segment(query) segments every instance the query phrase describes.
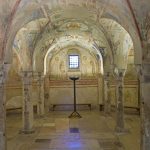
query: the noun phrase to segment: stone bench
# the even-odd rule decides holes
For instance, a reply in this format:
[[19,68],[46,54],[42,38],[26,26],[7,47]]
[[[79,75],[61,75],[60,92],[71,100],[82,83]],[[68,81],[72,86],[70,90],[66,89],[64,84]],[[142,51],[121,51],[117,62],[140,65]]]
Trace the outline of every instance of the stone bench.
[[[75,106],[72,104],[51,104],[52,106],[52,111],[54,111],[56,106]],[[76,104],[76,106],[88,106],[88,107],[91,111],[91,104],[89,103],[86,103],[82,104]]]

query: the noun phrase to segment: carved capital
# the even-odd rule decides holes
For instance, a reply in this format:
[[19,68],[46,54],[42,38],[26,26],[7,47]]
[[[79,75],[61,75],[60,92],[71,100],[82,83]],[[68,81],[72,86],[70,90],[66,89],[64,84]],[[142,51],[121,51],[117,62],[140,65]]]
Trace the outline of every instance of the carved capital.
[[5,72],[3,67],[0,67],[0,85],[4,84],[5,78]]
[[105,74],[104,72],[104,80],[109,81],[110,79],[110,72],[106,72]]
[[23,78],[30,77],[34,76],[33,75],[33,72],[31,71],[22,71],[21,74]]
[[4,84],[5,80],[6,80],[7,76],[9,70],[10,64],[5,63],[1,65],[0,68],[0,84]]
[[115,76],[116,80],[121,81],[123,81],[125,74],[126,69],[121,69],[115,68],[114,71],[114,78]]
[[137,64],[135,65],[137,73],[139,77],[140,78],[142,74],[142,65],[141,64]]
[[142,64],[141,72],[142,82],[149,83],[150,83],[150,64],[146,63],[148,64]]
[[35,80],[38,84],[42,84],[40,83],[44,82],[44,77],[45,77],[43,73],[41,72],[34,72],[33,75],[34,73],[33,77],[34,75],[34,82]]
[[21,72],[23,83],[26,84],[32,84],[32,82],[33,72],[31,71],[23,71]]

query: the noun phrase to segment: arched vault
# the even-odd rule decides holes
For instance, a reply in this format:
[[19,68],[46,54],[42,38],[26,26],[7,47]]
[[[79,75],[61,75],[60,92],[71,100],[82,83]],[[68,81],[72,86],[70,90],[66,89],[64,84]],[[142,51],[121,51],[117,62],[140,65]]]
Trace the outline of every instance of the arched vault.
[[[104,0],[98,1],[99,0],[92,1],[88,0],[74,1],[73,0],[61,1],[51,0],[51,2],[47,1],[37,0],[30,1],[30,2],[26,0],[22,0],[17,8],[15,15],[11,23],[11,25],[7,42],[5,53],[5,62],[11,62],[12,48],[16,35],[21,28],[24,28],[28,23],[32,21],[36,21],[37,19],[44,18],[47,20],[47,25],[46,23],[43,27],[41,24],[40,31],[40,32],[36,41],[40,41],[38,40],[44,35],[41,33],[44,33],[48,26],[54,30],[55,29],[60,25],[55,23],[58,22],[61,24],[66,22],[70,19],[70,27],[72,28],[76,27],[71,25],[74,19],[75,20],[80,20],[79,24],[83,22],[86,24],[86,23],[90,24],[94,24],[96,26],[91,26],[89,32],[95,27],[100,28],[102,24],[102,22],[101,18],[105,18],[113,20],[120,24],[130,35],[132,38],[135,51],[135,63],[140,63],[141,61],[141,48],[140,41],[134,22],[134,18],[133,20],[132,15],[128,15],[128,16],[125,14],[130,14],[130,9],[128,9],[126,1],[121,0],[120,2],[116,1],[113,2],[115,3],[110,3],[110,1],[102,1]],[[31,64],[33,62],[32,58],[31,60]],[[66,32],[62,30],[61,32]],[[33,49],[36,50],[33,46]],[[111,43],[112,45],[115,43]],[[107,42],[109,43],[108,39]]]

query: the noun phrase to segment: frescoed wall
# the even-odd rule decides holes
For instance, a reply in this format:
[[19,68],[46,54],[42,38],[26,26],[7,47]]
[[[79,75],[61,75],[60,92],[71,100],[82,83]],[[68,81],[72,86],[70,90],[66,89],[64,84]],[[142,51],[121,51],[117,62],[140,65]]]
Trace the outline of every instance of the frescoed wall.
[[[49,104],[72,104],[73,102],[73,83],[69,79],[70,76],[79,76],[80,78],[78,82],[77,80],[77,103],[86,104],[84,103],[89,103],[93,105],[93,106],[98,105],[99,101],[98,93],[100,89],[98,89],[98,80],[97,76],[101,69],[95,55],[91,53],[89,52],[91,51],[81,48],[66,48],[58,52],[54,55],[50,61],[49,66],[49,72],[47,73],[49,76],[49,83],[50,81],[49,88],[49,96],[50,94],[49,100]],[[74,55],[72,54],[80,56],[79,57],[79,68],[77,69],[69,69],[69,55]],[[101,84],[101,88],[102,88],[102,82]]]

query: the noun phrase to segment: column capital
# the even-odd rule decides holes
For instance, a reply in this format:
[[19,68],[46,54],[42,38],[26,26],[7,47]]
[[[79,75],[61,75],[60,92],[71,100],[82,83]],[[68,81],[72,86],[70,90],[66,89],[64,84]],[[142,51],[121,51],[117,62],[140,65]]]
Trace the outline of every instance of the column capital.
[[137,72],[139,79],[143,82],[148,82],[146,83],[150,82],[150,76],[149,78],[150,74],[150,64],[139,64],[135,65],[136,67]]
[[44,75],[43,72],[38,72],[38,76],[39,78],[44,79]]
[[4,63],[0,65],[0,84],[3,84],[5,81],[7,77],[8,72],[11,64],[5,63]]
[[22,78],[23,77],[32,77],[33,75],[33,71],[21,71]]
[[114,78],[115,76],[116,80],[121,80],[119,81],[123,80],[123,77],[124,79],[126,69],[121,69],[115,68],[114,71]]
[[141,77],[142,73],[142,65],[140,64],[135,64],[135,66],[139,79]]
[[142,73],[145,75],[149,75],[150,73],[150,62],[148,63],[143,63],[141,67],[142,67]]
[[24,85],[31,85],[32,83],[33,72],[31,71],[23,71],[21,72],[22,80]]
[[0,84],[4,84],[5,78],[5,74],[4,67],[2,66],[0,66]]
[[33,75],[36,76],[44,76],[44,73],[42,72],[33,72]]
[[150,47],[150,43],[148,42],[146,37],[144,38],[146,39],[142,41],[143,52],[143,56],[141,57],[143,57],[143,61],[148,62],[149,62],[150,56],[150,52],[149,51]]
[[135,64],[136,69],[137,73],[140,73],[142,68],[142,64]]
[[34,81],[39,82],[44,81],[44,77],[45,77],[43,73],[44,72],[34,72],[33,75],[34,77]]
[[104,72],[104,80],[107,80],[108,81],[110,77],[110,72],[106,72],[105,74]]

